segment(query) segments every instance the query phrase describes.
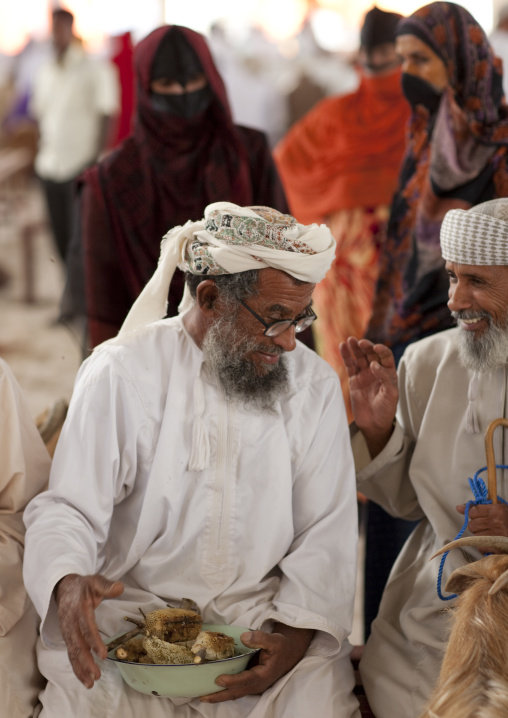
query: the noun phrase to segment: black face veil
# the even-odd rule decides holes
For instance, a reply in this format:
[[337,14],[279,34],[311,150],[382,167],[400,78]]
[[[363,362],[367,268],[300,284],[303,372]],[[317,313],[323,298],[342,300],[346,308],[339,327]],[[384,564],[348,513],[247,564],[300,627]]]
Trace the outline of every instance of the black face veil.
[[[168,79],[178,83],[184,87],[192,80],[204,72],[202,65],[196,53],[182,33],[173,27],[163,38],[154,57],[151,73],[151,80]],[[151,93],[153,108],[165,113],[184,118],[190,118],[206,110],[212,100],[213,94],[208,82],[205,87],[195,91],[179,94]]]

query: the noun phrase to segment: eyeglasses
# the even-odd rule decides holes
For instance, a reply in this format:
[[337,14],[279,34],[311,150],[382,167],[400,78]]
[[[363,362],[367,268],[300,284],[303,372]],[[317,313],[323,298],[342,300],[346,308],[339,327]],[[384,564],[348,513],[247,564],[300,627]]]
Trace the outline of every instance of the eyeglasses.
[[265,328],[264,335],[270,337],[278,336],[294,325],[296,333],[300,333],[309,327],[317,317],[313,310],[309,308],[308,312],[305,316],[290,320],[279,320],[269,323],[267,323],[242,300],[240,299],[240,303],[254,316],[262,323]]

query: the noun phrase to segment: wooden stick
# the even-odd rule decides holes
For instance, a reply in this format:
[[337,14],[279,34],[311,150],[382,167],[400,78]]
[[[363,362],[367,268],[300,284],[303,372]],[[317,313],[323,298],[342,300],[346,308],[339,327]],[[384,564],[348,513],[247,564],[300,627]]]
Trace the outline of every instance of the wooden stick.
[[133,623],[141,630],[144,630],[145,626],[145,621],[141,621],[138,619],[133,618],[126,616],[124,616],[122,620]]
[[138,635],[139,635],[139,628],[137,627],[114,639],[110,642],[106,644],[108,651],[112,650],[119,647],[125,642]]
[[493,443],[493,434],[496,428],[501,425],[507,427],[508,427],[508,420],[501,417],[490,422],[485,435],[485,447],[487,460],[488,482],[488,498],[491,499],[493,504],[497,504],[497,488],[496,465]]

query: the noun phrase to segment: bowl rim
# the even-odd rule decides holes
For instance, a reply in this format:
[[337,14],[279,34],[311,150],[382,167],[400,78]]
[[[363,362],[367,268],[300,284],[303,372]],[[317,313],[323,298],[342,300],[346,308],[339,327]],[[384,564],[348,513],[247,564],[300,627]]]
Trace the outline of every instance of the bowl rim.
[[[245,645],[246,652],[223,659],[197,664],[192,663],[178,664],[159,664],[141,663],[133,661],[128,661],[120,659],[115,656],[110,656],[110,652],[116,649],[111,649],[108,653],[106,659],[125,665],[136,666],[146,668],[164,668],[168,667],[179,668],[187,668],[191,667],[196,668],[205,667],[239,659],[240,658],[253,655],[261,650],[260,648],[249,648]],[[245,628],[231,624],[231,627],[242,628],[244,632],[250,632],[255,629]],[[110,636],[105,644],[107,649],[109,641],[113,640],[118,636]],[[216,626],[221,624],[204,624],[203,625]],[[144,634],[140,633],[132,637],[132,639]]]

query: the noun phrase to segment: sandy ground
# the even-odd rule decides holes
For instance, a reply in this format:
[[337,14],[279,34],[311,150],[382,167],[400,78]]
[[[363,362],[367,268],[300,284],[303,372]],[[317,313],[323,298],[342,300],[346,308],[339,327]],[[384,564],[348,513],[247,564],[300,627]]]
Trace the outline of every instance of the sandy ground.
[[[19,381],[34,417],[56,399],[63,398],[69,400],[77,370],[81,362],[81,356],[78,337],[73,331],[61,325],[55,325],[64,279],[63,268],[44,220],[45,216],[43,202],[36,184],[31,187],[29,207],[16,212],[9,206],[2,206],[0,216],[0,264],[10,275],[10,281],[0,288],[0,356],[7,361]],[[34,303],[29,304],[24,301],[25,287],[25,274],[21,230],[27,212],[40,223],[40,229],[33,236],[34,260]]]

